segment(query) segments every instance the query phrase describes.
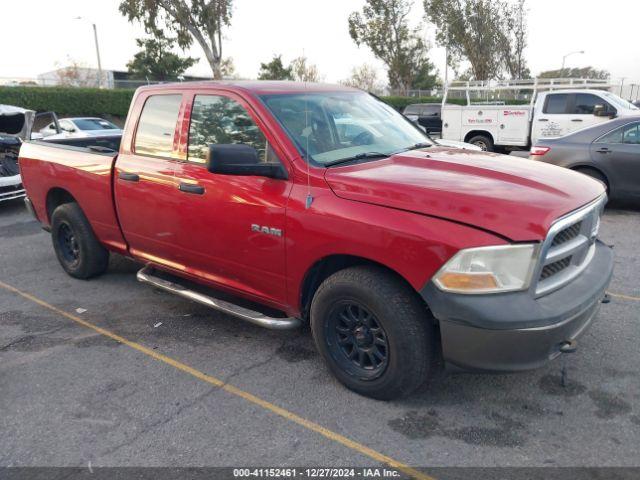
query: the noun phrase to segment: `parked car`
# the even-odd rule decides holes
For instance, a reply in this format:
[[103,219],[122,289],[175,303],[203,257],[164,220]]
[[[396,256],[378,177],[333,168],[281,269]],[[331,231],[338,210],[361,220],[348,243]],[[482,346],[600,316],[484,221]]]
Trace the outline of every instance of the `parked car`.
[[[587,126],[607,122],[616,117],[639,115],[640,111],[636,106],[614,94],[605,90],[596,89],[600,84],[591,80],[576,87],[575,80],[567,81],[567,85],[573,85],[573,88],[562,88],[562,81],[551,86],[538,84],[524,85],[520,83],[494,86],[474,85],[448,88],[442,109],[442,139],[462,141],[474,144],[487,151],[494,151],[498,149],[529,148],[537,143],[540,138],[557,138]],[[530,102],[523,105],[508,105],[502,100],[485,100],[488,95],[512,90],[518,92],[529,90]],[[463,93],[466,99],[466,105],[450,104],[446,103],[454,92]],[[481,92],[480,99],[475,104],[472,95]],[[544,87],[552,90],[544,91]]]
[[[602,183],[570,170],[490,153],[440,147],[389,106],[363,91],[346,87],[284,82],[201,82],[141,87],[135,94],[119,153],[36,141],[23,144],[19,157],[31,211],[51,234],[54,250],[63,269],[73,277],[87,279],[106,271],[110,252],[118,252],[145,264],[136,277],[143,282],[267,328],[287,330],[309,322],[317,348],[335,376],[350,389],[373,398],[388,399],[409,394],[433,375],[440,360],[465,368],[493,371],[515,371],[538,367],[577,347],[577,339],[594,319],[613,272],[612,249],[595,239],[606,196]],[[335,122],[346,119],[362,128],[344,136]]]
[[18,162],[18,154],[23,140],[27,138],[36,112],[18,107],[7,105],[0,105],[0,202],[25,197],[26,194],[21,179]]
[[610,198],[624,200],[640,200],[640,116],[633,117],[622,117],[609,122],[584,129],[556,139],[541,139],[531,150],[529,158],[579,171],[603,182],[607,187]]
[[104,119],[95,117],[81,117],[76,118],[63,118],[58,120],[58,126],[54,121],[38,131],[45,139],[68,138],[77,138],[95,136],[99,136],[122,135],[122,130],[118,126]]
[[442,130],[441,109],[441,103],[422,103],[420,104],[412,104],[405,107],[403,113],[408,119],[425,129],[428,134],[441,134]]

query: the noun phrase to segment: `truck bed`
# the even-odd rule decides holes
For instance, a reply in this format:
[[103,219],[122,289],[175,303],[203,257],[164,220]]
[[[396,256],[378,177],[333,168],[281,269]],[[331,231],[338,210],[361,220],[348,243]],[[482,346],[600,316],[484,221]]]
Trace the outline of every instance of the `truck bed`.
[[91,151],[96,152],[108,153],[107,149],[115,152],[119,152],[122,135],[112,135],[110,136],[101,136],[81,138],[48,139],[43,139],[42,142],[49,144],[63,145],[67,147],[74,147],[87,148]]
[[67,139],[51,141],[30,141],[23,144],[20,151],[20,166],[23,182],[29,193],[29,197],[38,218],[46,228],[50,226],[51,206],[60,197],[71,198],[82,204],[85,213],[98,239],[103,243],[116,251],[126,252],[126,245],[119,228],[112,195],[112,173],[115,160],[118,154],[113,148],[119,145],[120,137],[97,137],[95,138]]

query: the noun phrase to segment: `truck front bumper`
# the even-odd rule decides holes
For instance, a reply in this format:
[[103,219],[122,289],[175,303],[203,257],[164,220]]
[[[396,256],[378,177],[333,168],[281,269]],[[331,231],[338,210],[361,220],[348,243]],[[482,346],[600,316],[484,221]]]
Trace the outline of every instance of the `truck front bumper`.
[[578,277],[560,289],[538,298],[529,291],[487,295],[466,295],[447,293],[440,290],[430,281],[421,293],[440,325],[443,355],[446,362],[465,369],[491,371],[515,371],[533,369],[541,366],[559,355],[563,346],[569,342],[573,343],[588,327],[598,312],[600,304],[611,279],[613,268],[613,255],[611,249],[598,241],[594,256],[590,263]]

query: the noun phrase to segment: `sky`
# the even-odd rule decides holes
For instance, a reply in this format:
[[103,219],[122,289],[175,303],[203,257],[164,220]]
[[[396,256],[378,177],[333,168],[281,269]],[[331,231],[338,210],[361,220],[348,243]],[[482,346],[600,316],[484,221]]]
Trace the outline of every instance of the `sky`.
[[[128,23],[118,12],[119,0],[3,0],[1,16],[0,39],[3,45],[0,63],[0,78],[31,78],[69,63],[70,59],[86,66],[96,66],[96,56],[91,23],[97,24],[103,69],[124,69],[137,50],[135,39],[144,36],[144,30],[138,25]],[[269,61],[274,54],[281,54],[286,62],[303,54],[318,67],[326,82],[337,82],[348,77],[353,67],[367,63],[376,67],[384,79],[384,67],[365,46],[357,47],[348,34],[347,19],[350,13],[361,8],[365,0],[235,0],[231,27],[224,31],[223,56],[232,56],[238,75],[243,78],[256,78],[261,62]],[[583,0],[528,0],[529,45],[525,53],[532,73],[560,68],[564,54],[578,50],[586,52],[567,57],[566,67],[592,66],[610,71],[613,82],[640,83],[640,49],[637,38],[640,0],[609,0],[605,3]],[[425,35],[432,43],[430,57],[443,77],[445,52],[435,44],[433,25],[424,26]],[[211,73],[197,44],[187,54],[202,59],[187,73],[206,76]],[[411,21],[416,25],[422,21],[422,0],[415,0]]]

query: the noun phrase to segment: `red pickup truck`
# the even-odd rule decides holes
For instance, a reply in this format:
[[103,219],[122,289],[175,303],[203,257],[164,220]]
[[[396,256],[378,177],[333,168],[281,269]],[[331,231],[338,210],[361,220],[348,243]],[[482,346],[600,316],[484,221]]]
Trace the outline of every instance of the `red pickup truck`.
[[143,87],[135,93],[118,152],[102,144],[75,146],[34,141],[23,144],[19,159],[29,208],[51,234],[56,255],[67,274],[84,280],[106,271],[110,252],[126,255],[144,264],[137,279],[268,328],[294,328],[309,322],[317,347],[333,374],[347,387],[373,398],[388,399],[414,392],[443,363],[474,370],[513,371],[534,368],[576,347],[576,339],[595,317],[612,274],[612,250],[596,239],[606,196],[602,183],[563,168],[495,154],[436,146],[408,120],[371,94],[345,87],[285,82],[207,82]]

